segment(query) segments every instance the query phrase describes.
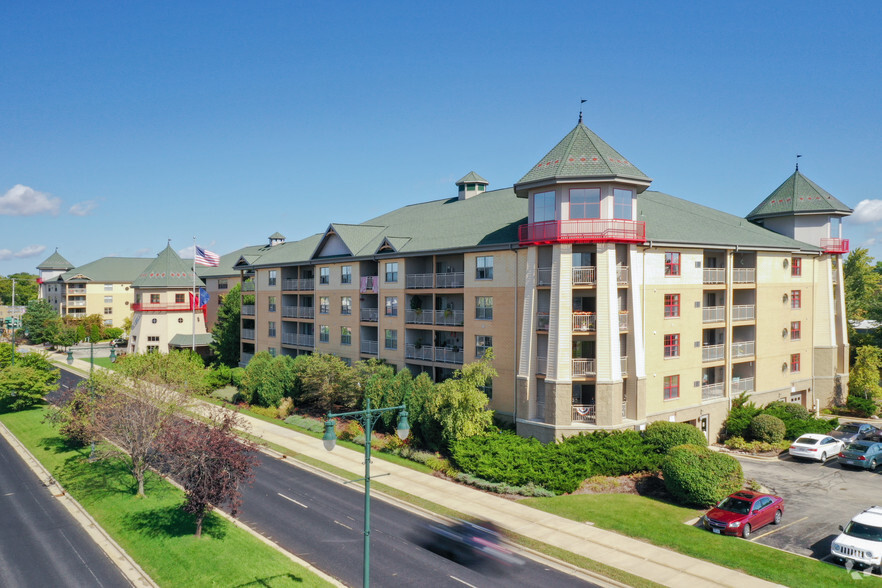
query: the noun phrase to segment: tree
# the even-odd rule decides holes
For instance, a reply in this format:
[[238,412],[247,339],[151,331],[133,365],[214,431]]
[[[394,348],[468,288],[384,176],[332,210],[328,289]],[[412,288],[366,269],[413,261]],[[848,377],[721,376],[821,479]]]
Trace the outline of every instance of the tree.
[[12,305],[12,279],[16,280],[15,289],[15,300],[14,302],[16,306],[26,306],[33,300],[37,299],[38,293],[37,276],[25,273],[14,273],[5,278],[0,277],[0,304],[5,305]]
[[292,396],[295,386],[294,359],[289,356],[281,356],[273,357],[266,351],[255,354],[245,369],[242,384],[244,395],[249,402],[263,406],[270,407],[278,406],[282,399],[288,396]]
[[882,370],[882,349],[872,346],[862,346],[857,349],[855,362],[850,371],[848,387],[849,387],[849,396],[855,396],[870,400],[876,400],[882,398],[882,386],[880,386],[880,370]]
[[857,248],[850,253],[846,259],[843,268],[845,292],[846,314],[848,320],[863,320],[869,318],[880,318],[882,307],[880,303],[880,285],[882,285],[882,274],[876,272],[873,263],[874,259],[870,257],[866,248]]
[[240,362],[240,337],[241,287],[238,283],[226,295],[218,309],[217,319],[212,328],[212,336],[211,349],[216,355],[219,363],[235,368]]
[[492,366],[493,354],[492,349],[488,349],[479,361],[464,365],[462,369],[455,372],[454,377],[438,384],[434,395],[428,399],[427,412],[440,426],[443,441],[447,443],[485,432],[492,426],[493,411],[486,410],[489,399],[479,388],[485,386],[488,380],[498,374]]
[[57,333],[61,325],[61,320],[51,304],[45,300],[32,300],[28,305],[26,312],[22,317],[22,328],[28,331],[28,336],[31,341],[35,343],[41,343],[45,341],[51,341],[52,337]]
[[299,385],[298,399],[301,403],[324,412],[337,408],[346,410],[354,408],[359,397],[359,393],[353,369],[336,356],[328,354],[299,355],[295,360],[294,369]]
[[0,347],[0,405],[6,406],[13,410],[20,410],[32,406],[41,402],[47,393],[55,389],[60,373],[48,360],[45,354],[37,352],[33,352],[22,355],[17,355],[15,366],[11,365],[11,345],[3,343]]
[[168,472],[183,486],[187,499],[181,509],[195,516],[196,527],[195,536],[200,539],[204,517],[214,508],[229,504],[232,516],[236,516],[241,503],[240,485],[253,481],[253,471],[258,463],[256,457],[257,445],[251,441],[237,436],[235,430],[243,426],[238,414],[225,410],[217,409],[208,414],[207,422],[195,422],[184,419],[177,419],[168,426],[159,451],[165,456]]

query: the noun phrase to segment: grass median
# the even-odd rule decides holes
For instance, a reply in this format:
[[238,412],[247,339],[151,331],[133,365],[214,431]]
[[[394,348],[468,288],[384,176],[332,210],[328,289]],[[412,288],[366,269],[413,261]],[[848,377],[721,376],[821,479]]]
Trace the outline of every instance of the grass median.
[[331,586],[327,582],[215,513],[205,516],[202,539],[196,539],[194,520],[180,509],[185,497],[180,490],[151,472],[146,477],[146,498],[136,498],[133,479],[122,463],[115,461],[88,462],[89,449],[73,446],[60,436],[55,428],[42,420],[47,409],[39,408],[20,412],[0,414],[0,419],[66,489],[160,586],[203,586],[306,587]]
[[882,579],[861,574],[852,574],[846,569],[737,538],[711,534],[705,530],[684,524],[704,512],[677,506],[658,500],[630,494],[597,494],[524,499],[522,503],[547,512],[581,522],[590,521],[600,528],[611,530],[723,566],[740,570],[746,573],[773,582],[794,587],[840,586],[858,582],[860,586],[882,586]]

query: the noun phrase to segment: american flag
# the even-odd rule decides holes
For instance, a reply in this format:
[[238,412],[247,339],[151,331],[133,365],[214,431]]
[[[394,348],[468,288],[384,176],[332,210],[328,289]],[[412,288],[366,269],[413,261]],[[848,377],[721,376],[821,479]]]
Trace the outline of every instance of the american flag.
[[195,248],[195,263],[204,266],[215,267],[219,266],[220,259],[219,255],[210,251],[203,249],[197,245]]

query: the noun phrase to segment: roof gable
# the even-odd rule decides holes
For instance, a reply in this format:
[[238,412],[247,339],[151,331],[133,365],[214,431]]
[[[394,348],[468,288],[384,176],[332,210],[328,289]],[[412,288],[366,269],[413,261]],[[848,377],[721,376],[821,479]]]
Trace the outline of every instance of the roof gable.
[[195,285],[204,287],[204,282],[195,276],[192,267],[185,263],[169,244],[141,273],[132,283],[133,288],[189,288]]
[[57,247],[53,254],[52,254],[45,260],[37,266],[37,270],[62,270],[66,271],[74,268],[75,266],[58,253]]
[[768,217],[813,214],[827,214],[839,216],[845,216],[851,214],[852,210],[830,194],[803,175],[797,170],[788,178],[759,205],[747,215],[747,219],[751,221]]

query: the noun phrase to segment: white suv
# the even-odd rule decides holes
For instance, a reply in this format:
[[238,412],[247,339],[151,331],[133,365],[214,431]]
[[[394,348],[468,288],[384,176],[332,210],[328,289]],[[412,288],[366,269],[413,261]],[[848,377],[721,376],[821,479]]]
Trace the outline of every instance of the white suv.
[[831,554],[835,559],[871,566],[882,566],[882,506],[873,506],[855,516],[844,529],[840,527],[841,533],[833,542],[831,546]]

